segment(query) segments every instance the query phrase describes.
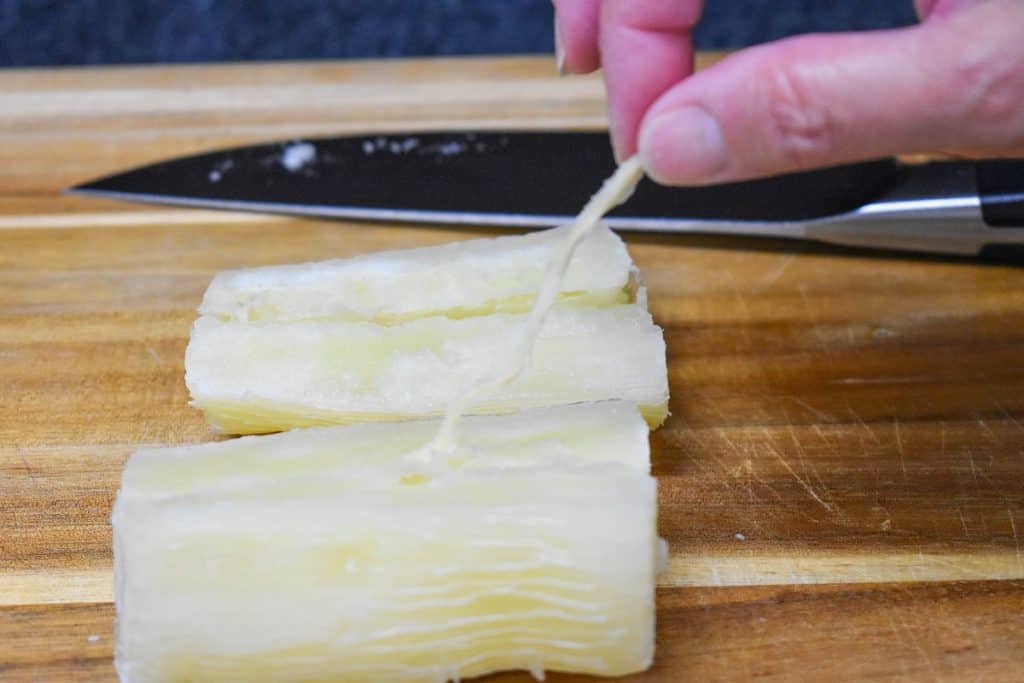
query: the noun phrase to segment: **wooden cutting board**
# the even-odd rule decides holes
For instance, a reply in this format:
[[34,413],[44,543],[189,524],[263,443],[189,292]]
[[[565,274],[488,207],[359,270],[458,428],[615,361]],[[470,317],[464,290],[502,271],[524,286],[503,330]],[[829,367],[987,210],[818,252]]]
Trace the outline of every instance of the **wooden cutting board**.
[[[667,337],[673,416],[652,438],[654,472],[660,480],[661,530],[671,546],[670,568],[659,580],[657,661],[638,681],[722,680],[760,677],[812,680],[872,678],[1021,680],[1024,671],[1024,268],[844,252],[815,246],[729,239],[630,235],[629,246],[650,285],[652,311]],[[107,680],[113,677],[109,511],[123,462],[136,444],[199,442],[212,438],[199,413],[188,407],[181,360],[195,308],[212,274],[218,269],[324,258],[494,234],[484,230],[367,225],[143,207],[60,196],[62,187],[136,164],[222,145],[329,133],[463,127],[598,128],[604,124],[601,83],[593,78],[557,78],[549,58],[9,71],[0,74],[0,680]],[[526,675],[506,673],[490,681],[526,681]]]

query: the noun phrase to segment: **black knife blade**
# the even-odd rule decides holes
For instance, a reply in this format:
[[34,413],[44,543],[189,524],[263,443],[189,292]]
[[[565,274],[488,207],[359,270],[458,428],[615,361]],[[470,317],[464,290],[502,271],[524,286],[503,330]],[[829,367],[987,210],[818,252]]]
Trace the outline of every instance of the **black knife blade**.
[[[460,131],[351,136],[285,141],[226,149],[160,162],[78,185],[71,192],[146,202],[332,218],[544,227],[569,221],[615,167],[605,132]],[[617,229],[801,238],[851,246],[972,255],[993,244],[1024,245],[1024,160],[906,165],[895,159],[883,159],[756,180],[691,188],[668,188],[644,179],[632,198],[606,218]]]
[[[616,166],[604,132],[541,133],[537,132],[432,132],[414,134],[355,136],[279,142],[210,152],[153,164],[79,185],[71,191],[145,201],[337,217],[418,219],[524,225],[550,225],[572,217]],[[905,167],[890,159],[747,182],[686,189],[667,188],[645,180],[631,199],[612,215],[645,219],[680,217],[701,220],[797,221],[844,213],[879,196],[907,172]]]

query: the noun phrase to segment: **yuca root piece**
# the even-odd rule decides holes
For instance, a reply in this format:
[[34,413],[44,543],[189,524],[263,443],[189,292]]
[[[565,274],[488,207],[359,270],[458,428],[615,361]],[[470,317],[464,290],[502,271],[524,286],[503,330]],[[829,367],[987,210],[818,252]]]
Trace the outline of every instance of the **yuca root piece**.
[[663,547],[656,533],[656,487],[648,472],[647,427],[632,404],[610,402],[499,416],[470,417],[465,420],[456,452],[421,469],[405,455],[434,432],[436,421],[330,427],[195,446],[138,450],[127,463],[113,514],[118,639],[116,664],[123,681],[442,681],[506,669],[557,670],[620,676],[648,668],[653,652],[654,582]]
[[[388,325],[423,317],[438,315],[458,318],[500,313],[522,313],[529,309],[538,291],[546,265],[572,226],[562,227],[520,235],[463,241],[431,247],[373,253],[345,259],[218,272],[208,288],[199,313],[227,320],[256,322],[310,320],[367,321]],[[560,291],[561,303],[583,306],[605,306],[629,302],[628,286],[632,264],[623,241],[608,228],[600,225],[579,244]]]
[[[186,354],[186,380],[195,406],[203,409],[210,423],[228,433],[262,433],[297,427],[375,420],[393,420],[436,416],[475,380],[493,373],[495,364],[513,353],[524,315],[494,314],[462,319],[433,316],[390,326],[364,322],[316,321],[251,323],[227,322],[206,315],[196,322]],[[552,311],[538,338],[531,363],[523,375],[472,405],[470,413],[502,413],[542,406],[617,399],[636,402],[652,427],[661,423],[667,414],[668,391],[665,348],[661,330],[643,307],[631,304],[596,308],[560,307]]]

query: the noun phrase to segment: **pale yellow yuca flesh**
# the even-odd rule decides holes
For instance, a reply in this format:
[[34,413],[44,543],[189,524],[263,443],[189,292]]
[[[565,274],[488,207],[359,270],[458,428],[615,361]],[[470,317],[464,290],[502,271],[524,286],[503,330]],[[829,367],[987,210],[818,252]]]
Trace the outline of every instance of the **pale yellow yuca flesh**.
[[[527,234],[465,241],[425,248],[375,253],[344,259],[220,272],[209,285],[199,313],[237,321],[284,321],[318,319],[365,321],[389,324],[432,315],[464,317],[500,312],[518,313],[528,311],[542,280],[544,268],[568,230],[569,226]],[[622,240],[603,225],[590,233],[577,248],[560,290],[561,302],[584,306],[603,306],[627,302],[632,262]]]
[[[423,417],[442,414],[447,404],[475,381],[493,371],[494,364],[513,352],[523,315],[495,314],[462,319],[432,316],[388,327],[365,322],[305,321],[286,323],[237,323],[204,316],[195,325],[186,354],[186,380],[195,405],[204,410],[211,423],[229,433],[261,433],[302,426]],[[630,304],[596,308],[561,307],[554,309],[542,328],[530,365],[523,375],[472,405],[471,413],[503,413],[535,407],[617,399],[636,402],[652,426],[660,423],[667,414],[668,389],[663,335],[643,306]]]
[[168,450],[142,449],[129,460],[113,514],[118,637],[117,668],[125,681],[446,681],[504,669],[559,670],[617,676],[646,669],[653,653],[654,580],[662,550],[656,531],[655,483],[648,473],[647,427],[631,404],[610,403],[549,409],[535,413],[467,418],[455,453],[423,470],[403,457],[408,446],[436,429],[437,421],[333,427]]

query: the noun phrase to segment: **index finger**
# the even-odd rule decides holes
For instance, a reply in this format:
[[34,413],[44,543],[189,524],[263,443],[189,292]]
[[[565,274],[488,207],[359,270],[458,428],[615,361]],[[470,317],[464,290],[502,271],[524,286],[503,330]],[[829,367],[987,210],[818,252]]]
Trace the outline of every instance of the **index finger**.
[[634,154],[637,148],[637,134],[641,120],[651,104],[671,87],[693,73],[693,53],[691,30],[699,18],[702,7],[702,0],[604,0],[601,9],[599,41],[608,99],[609,124],[613,145],[617,158],[624,159]]
[[598,27],[601,0],[553,0],[555,11],[554,28],[559,71],[563,73],[586,73],[596,70],[600,65],[600,57],[598,47]]

